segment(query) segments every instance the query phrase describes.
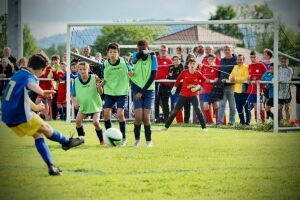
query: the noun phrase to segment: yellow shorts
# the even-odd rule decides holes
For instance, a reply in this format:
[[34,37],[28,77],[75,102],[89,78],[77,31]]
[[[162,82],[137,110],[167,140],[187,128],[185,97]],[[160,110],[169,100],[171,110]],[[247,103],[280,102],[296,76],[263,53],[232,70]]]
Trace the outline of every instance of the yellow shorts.
[[38,129],[45,123],[40,117],[40,116],[35,113],[33,113],[33,117],[28,122],[19,124],[19,125],[14,127],[10,127],[11,130],[16,133],[19,137],[28,136],[32,136],[37,133]]

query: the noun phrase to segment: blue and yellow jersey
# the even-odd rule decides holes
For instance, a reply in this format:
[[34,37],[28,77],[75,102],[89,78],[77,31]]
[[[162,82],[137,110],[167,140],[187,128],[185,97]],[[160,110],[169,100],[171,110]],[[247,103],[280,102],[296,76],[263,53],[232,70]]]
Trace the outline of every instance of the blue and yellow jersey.
[[33,117],[33,113],[31,110],[29,98],[28,94],[29,90],[27,86],[32,82],[38,85],[38,80],[36,76],[26,69],[22,68],[12,77],[5,90],[2,99],[2,121],[10,126],[15,126],[19,124],[27,122]]

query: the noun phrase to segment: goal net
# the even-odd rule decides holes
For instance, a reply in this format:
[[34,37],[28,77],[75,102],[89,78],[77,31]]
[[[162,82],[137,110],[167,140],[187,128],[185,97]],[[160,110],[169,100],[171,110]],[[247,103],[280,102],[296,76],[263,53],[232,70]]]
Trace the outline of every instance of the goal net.
[[[69,64],[73,59],[85,60],[89,62],[93,67],[97,68],[104,59],[107,59],[106,52],[107,45],[112,42],[117,42],[121,48],[120,55],[130,62],[130,57],[134,51],[138,51],[136,45],[139,40],[143,39],[147,40],[152,51],[158,52],[162,44],[168,46],[168,54],[171,58],[175,55],[181,55],[183,66],[188,55],[195,54],[200,68],[203,63],[207,52],[212,53],[216,56],[215,64],[220,66],[220,61],[225,55],[224,50],[224,46],[228,46],[232,49],[232,53],[237,55],[242,54],[245,58],[245,64],[251,64],[250,55],[250,51],[256,51],[258,61],[264,61],[265,57],[263,55],[264,49],[269,49],[273,51],[273,56],[271,60],[274,64],[274,79],[269,84],[274,85],[274,99],[278,98],[278,76],[279,52],[284,44],[286,45],[288,39],[279,25],[276,20],[271,19],[269,20],[236,20],[196,22],[197,21],[146,21],[128,22],[68,24],[68,34],[67,55]],[[283,123],[284,126],[295,126],[291,122],[297,120],[296,111],[296,94],[293,82],[288,82],[291,86],[290,118],[287,123]],[[293,68],[294,76],[299,74],[299,61],[288,52],[281,52],[286,56],[290,56],[290,66]],[[274,115],[274,131],[280,130],[280,123],[278,123],[278,103],[276,99],[272,108]],[[126,116],[128,120],[133,119],[133,112],[131,92],[128,93],[128,105],[126,111]],[[70,101],[68,101],[68,109],[67,120],[70,121],[74,120],[74,113]],[[261,120],[254,121],[254,110],[251,110],[253,116],[251,122],[255,126],[261,123]],[[90,55],[87,54],[82,50],[89,45],[91,50]],[[155,81],[158,83],[173,81],[163,79]],[[228,119],[229,110],[227,105],[225,112]],[[190,122],[194,122],[192,108]],[[161,67],[165,64],[160,64],[158,70],[166,70]],[[67,87],[70,88],[71,81],[69,79]],[[70,99],[70,94],[68,89],[67,97]],[[238,115],[236,115],[236,121],[239,122]],[[162,112],[161,107],[158,111]],[[168,109],[171,111],[171,105]],[[70,73],[70,68],[67,72]],[[264,95],[259,93],[257,95]]]

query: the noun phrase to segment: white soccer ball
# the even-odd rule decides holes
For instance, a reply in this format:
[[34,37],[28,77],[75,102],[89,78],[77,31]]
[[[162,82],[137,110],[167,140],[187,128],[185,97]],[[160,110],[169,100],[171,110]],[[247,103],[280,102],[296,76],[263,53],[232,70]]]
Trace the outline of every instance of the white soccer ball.
[[109,146],[120,146],[122,141],[122,133],[116,128],[111,128],[107,129],[104,133],[104,134],[103,138],[105,143]]

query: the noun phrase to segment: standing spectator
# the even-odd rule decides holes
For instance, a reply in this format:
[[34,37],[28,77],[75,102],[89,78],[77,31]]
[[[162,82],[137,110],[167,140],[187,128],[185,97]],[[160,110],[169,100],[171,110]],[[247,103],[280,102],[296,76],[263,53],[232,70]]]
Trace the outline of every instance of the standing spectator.
[[[270,84],[266,84],[266,87],[264,88],[267,88],[269,92],[268,91],[268,96],[265,97],[267,98],[266,105],[266,110],[267,118],[269,118],[270,117],[273,121],[273,112],[272,114],[271,109],[273,106],[273,85],[271,82]],[[274,76],[274,67],[273,63],[270,63],[269,68],[269,70],[262,75],[261,80],[264,81],[272,81]]]
[[58,112],[60,115],[60,120],[66,120],[66,63],[64,62],[60,63],[61,69],[57,71],[58,86],[57,95],[57,106]]
[[[203,64],[200,70],[201,73],[207,78],[205,83],[203,85],[203,94],[202,94],[204,113],[206,118],[206,122],[209,124],[213,124],[213,121],[211,109],[209,103],[210,102],[208,96],[209,98],[209,93],[210,93],[213,87],[213,82],[217,81],[219,72],[219,66],[215,64],[215,55],[211,54],[210,53],[207,57],[207,64]],[[213,109],[217,117],[218,109],[218,102],[213,102]]]
[[[76,62],[72,62],[71,65],[71,72],[70,76],[71,80],[71,88],[70,86],[71,92],[74,85],[75,80],[79,75],[77,65],[77,63]],[[74,108],[74,115],[76,119],[76,117],[78,112],[79,106],[76,100],[76,98],[71,95],[71,103]]]
[[255,51],[252,51],[250,54],[251,63],[248,68],[249,72],[249,81],[255,81],[255,83],[250,83],[248,86],[247,92],[249,96],[248,99],[249,104],[250,108],[253,106],[255,111],[255,118],[257,121],[257,103],[261,104],[260,105],[260,117],[263,124],[265,121],[265,112],[263,106],[263,86],[261,83],[260,88],[260,102],[257,102],[257,81],[258,83],[261,79],[261,77],[267,70],[266,66],[260,62],[257,61],[257,56]]
[[[157,123],[161,122],[165,122],[169,115],[169,102],[170,92],[171,88],[170,83],[160,82],[156,82],[155,84],[156,88],[155,93],[155,118]],[[158,67],[156,75],[156,80],[166,79],[168,74],[169,69],[172,64],[172,60],[171,59],[168,55],[168,49],[166,45],[161,45],[159,52],[159,54],[157,57]],[[160,102],[161,102],[163,113],[163,120],[160,119],[160,114],[159,110]]]
[[[248,66],[244,64],[245,57],[243,55],[239,54],[237,58],[237,65],[235,65],[229,77],[230,82],[235,82],[234,87],[234,94],[236,105],[236,109],[237,109],[240,120],[240,124],[243,125],[250,125],[251,115],[250,109],[248,107],[248,103],[247,98],[248,100],[247,88],[243,82],[247,80],[249,75],[248,70]],[[245,120],[244,111],[246,115],[246,122]]]
[[[174,80],[176,80],[180,74],[183,70],[183,66],[180,62],[180,56],[176,55],[172,57],[173,63],[174,64],[170,66],[168,74],[167,79]],[[179,84],[175,93],[173,94],[171,94],[171,110],[173,110],[178,100],[180,91],[182,86],[182,84]],[[182,123],[183,121],[183,116],[182,109],[180,109],[177,114],[176,117],[177,124],[178,123]],[[174,85],[172,82],[171,86],[173,87]]]
[[134,70],[133,74],[131,87],[133,92],[133,100],[135,117],[134,126],[134,130],[135,140],[134,147],[138,147],[140,143],[140,133],[142,121],[144,123],[144,127],[146,142],[147,147],[152,147],[152,140],[151,135],[152,135],[150,118],[151,110],[153,106],[155,94],[155,86],[154,82],[158,65],[156,57],[154,53],[149,51],[148,42],[145,40],[141,40],[137,42],[138,52],[135,52],[132,57],[134,66]]
[[229,115],[229,121],[228,125],[232,125],[231,126],[235,124],[235,109],[234,88],[234,84],[232,83],[225,83],[233,69],[234,65],[237,65],[236,61],[237,59],[236,55],[232,53],[232,48],[228,45],[227,44],[224,48],[225,57],[221,59],[221,65],[219,74],[219,78],[224,84],[223,95],[223,99],[219,102],[219,106],[218,119],[217,125],[220,125],[224,123],[223,119],[224,119],[226,104],[228,100],[230,112]]
[[[297,126],[300,126],[300,84],[295,84],[296,88],[296,119],[297,117],[296,122]],[[297,77],[293,78],[292,81],[300,81],[300,72]]]
[[267,68],[268,70],[271,63],[271,60],[273,56],[273,51],[269,49],[264,49],[263,54],[263,60],[261,61]]
[[176,52],[175,56],[176,54],[179,58],[181,64],[183,65],[184,63],[184,57],[183,52],[184,54],[183,49],[181,46],[177,46],[179,47],[176,47]]
[[[47,121],[48,120],[52,120],[52,106],[53,94],[50,94],[46,97],[41,95],[37,95],[37,96],[34,103],[39,104],[42,102],[45,104],[45,109],[41,112]],[[53,66],[49,65],[48,66],[44,68],[41,76],[39,77],[41,78],[43,78],[54,79],[52,78],[56,76],[56,71],[52,69],[52,67]],[[39,82],[39,86],[44,90],[54,90],[54,88],[53,81],[49,80],[40,80]]]
[[[13,68],[14,68],[12,64],[8,58],[7,57],[3,57],[5,58],[2,58],[0,68],[0,78],[10,78],[13,74]],[[2,92],[3,93],[6,86],[9,81],[7,80],[0,80],[0,97],[2,96]]]
[[200,44],[197,48],[195,52],[194,53],[194,54],[196,58],[197,63],[198,65],[202,63],[202,61],[205,56],[204,49],[204,45]]
[[[211,45],[207,45],[205,48],[205,56],[202,61],[202,65],[203,64],[207,65],[208,63],[208,61],[207,60],[209,55],[212,54],[213,54],[213,46]],[[216,56],[215,55],[215,60],[214,62],[216,66],[220,66],[220,58]]]
[[[73,56],[71,53],[71,63],[78,63],[80,59],[80,58],[76,56]],[[79,50],[76,48],[72,48],[71,52],[72,51],[74,53],[79,54]]]
[[95,60],[95,62],[93,62],[80,58],[79,61],[85,61],[89,63],[90,68],[90,72],[88,73],[93,74],[94,74],[98,76],[100,78],[104,77],[103,76],[102,69],[101,71],[100,62],[97,66],[96,63],[97,62],[96,58],[90,55],[91,51],[90,46],[89,47],[88,45],[83,48],[83,56],[92,60]]
[[[291,100],[292,98],[291,94],[290,85],[289,83],[279,83],[279,91],[278,95],[279,100],[278,101],[279,105],[278,109],[279,115],[279,122],[284,119],[283,118],[282,112],[284,106],[285,108],[285,112],[286,122],[289,122],[290,118],[290,113],[289,109]],[[291,67],[288,67],[289,62],[288,58],[284,57],[281,57],[280,60],[280,65],[278,73],[279,81],[279,82],[283,81],[281,82],[292,81],[293,71]]]
[[18,60],[16,64],[16,68],[15,69],[14,68],[15,72],[19,70],[19,69],[23,67],[27,67],[27,59],[24,57],[23,57],[19,59]]
[[3,58],[5,58],[5,57],[9,59],[10,63],[14,66],[16,66],[16,63],[17,59],[11,55],[11,49],[9,47],[5,47],[3,50]]
[[102,58],[103,60],[102,55],[100,52],[96,52],[95,55],[95,59],[100,63],[102,63]]
[[67,54],[68,53],[64,52],[62,58],[62,62],[67,63]]
[[[57,105],[57,93],[59,81],[58,82],[57,77],[58,76],[53,76],[54,80],[53,82],[54,90],[57,92],[55,93],[54,93],[52,101],[52,118],[55,120],[57,117],[58,110]],[[52,70],[54,73],[56,75],[56,72],[60,70],[61,70],[60,61],[60,59],[59,55],[54,55],[51,57],[52,65]]]

